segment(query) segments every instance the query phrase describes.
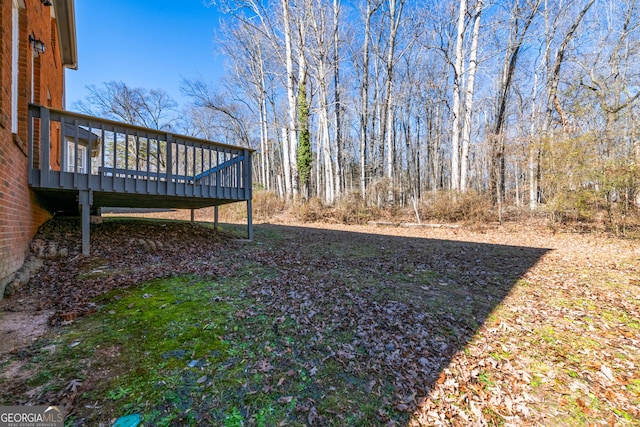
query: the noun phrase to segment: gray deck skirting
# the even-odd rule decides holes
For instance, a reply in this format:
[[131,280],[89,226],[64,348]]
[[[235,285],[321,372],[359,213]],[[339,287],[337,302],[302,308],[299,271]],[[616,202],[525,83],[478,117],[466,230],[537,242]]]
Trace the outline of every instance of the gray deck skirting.
[[[252,149],[218,143],[136,126],[31,104],[29,108],[28,134],[29,184],[51,210],[80,206],[83,228],[83,254],[89,255],[89,211],[92,207],[199,208],[237,202],[247,202],[247,232],[249,240],[253,238],[251,207],[252,189]],[[59,152],[50,153],[51,140],[59,141]]]

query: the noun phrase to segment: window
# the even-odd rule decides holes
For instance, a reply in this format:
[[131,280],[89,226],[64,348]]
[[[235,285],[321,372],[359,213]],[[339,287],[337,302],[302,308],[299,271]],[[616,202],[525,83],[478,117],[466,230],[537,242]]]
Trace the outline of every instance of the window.
[[[66,158],[67,158],[66,171],[69,172],[83,173],[87,173],[87,147],[79,144],[77,146],[73,140],[67,139],[67,145],[66,149],[67,153]],[[76,147],[77,149],[77,159],[76,156]]]
[[12,133],[18,133],[18,85],[19,63],[19,8],[20,6],[17,0],[13,0],[12,5],[12,45],[11,68],[11,129]]

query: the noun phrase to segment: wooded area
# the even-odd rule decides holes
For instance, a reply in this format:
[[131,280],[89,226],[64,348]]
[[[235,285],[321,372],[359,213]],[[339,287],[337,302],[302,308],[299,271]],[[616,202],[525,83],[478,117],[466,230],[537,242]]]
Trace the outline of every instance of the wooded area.
[[[131,89],[120,83],[107,83],[104,88],[93,87],[83,111],[108,115],[152,127],[166,128],[222,142],[246,145],[256,149],[254,177],[262,187],[291,199],[316,197],[329,205],[348,195],[357,195],[369,206],[404,206],[438,192],[479,193],[499,207],[507,205],[538,207],[541,203],[552,212],[636,212],[640,204],[640,104],[640,7],[635,0],[449,0],[427,3],[404,0],[364,0],[354,3],[337,0],[263,1],[218,0],[210,3],[224,14],[215,46],[228,58],[225,80],[214,84],[201,79],[184,80],[183,87],[194,103],[177,116],[174,102],[158,91]],[[114,100],[133,99],[130,94],[141,90],[143,110]]]

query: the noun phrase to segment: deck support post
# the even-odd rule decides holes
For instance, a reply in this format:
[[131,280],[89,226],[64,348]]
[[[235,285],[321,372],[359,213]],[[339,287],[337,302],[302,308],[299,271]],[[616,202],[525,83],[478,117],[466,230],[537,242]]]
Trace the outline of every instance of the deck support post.
[[194,210],[192,207],[190,210],[190,216],[191,224],[194,224],[195,220],[195,217]]
[[247,201],[247,239],[251,241],[253,240],[253,234],[252,213],[252,201],[250,197]]
[[218,231],[219,217],[218,205],[214,206],[214,230]]
[[253,241],[252,207],[252,153],[248,149],[244,149],[244,171],[243,182],[245,191],[244,193],[247,203],[247,236],[248,240]]
[[93,195],[91,191],[87,190],[80,190],[79,193],[79,202],[81,213],[82,242],[82,256],[90,256],[90,213],[92,202]]

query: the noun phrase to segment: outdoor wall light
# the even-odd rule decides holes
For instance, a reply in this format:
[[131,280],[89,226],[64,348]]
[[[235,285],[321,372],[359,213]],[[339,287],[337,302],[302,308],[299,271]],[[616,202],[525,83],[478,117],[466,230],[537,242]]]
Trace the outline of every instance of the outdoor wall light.
[[29,42],[33,44],[33,48],[35,52],[39,54],[43,54],[45,51],[45,46],[44,42],[38,39],[33,35],[29,35]]
[[52,6],[52,1],[50,0],[41,0],[43,4],[43,5],[48,6]]

